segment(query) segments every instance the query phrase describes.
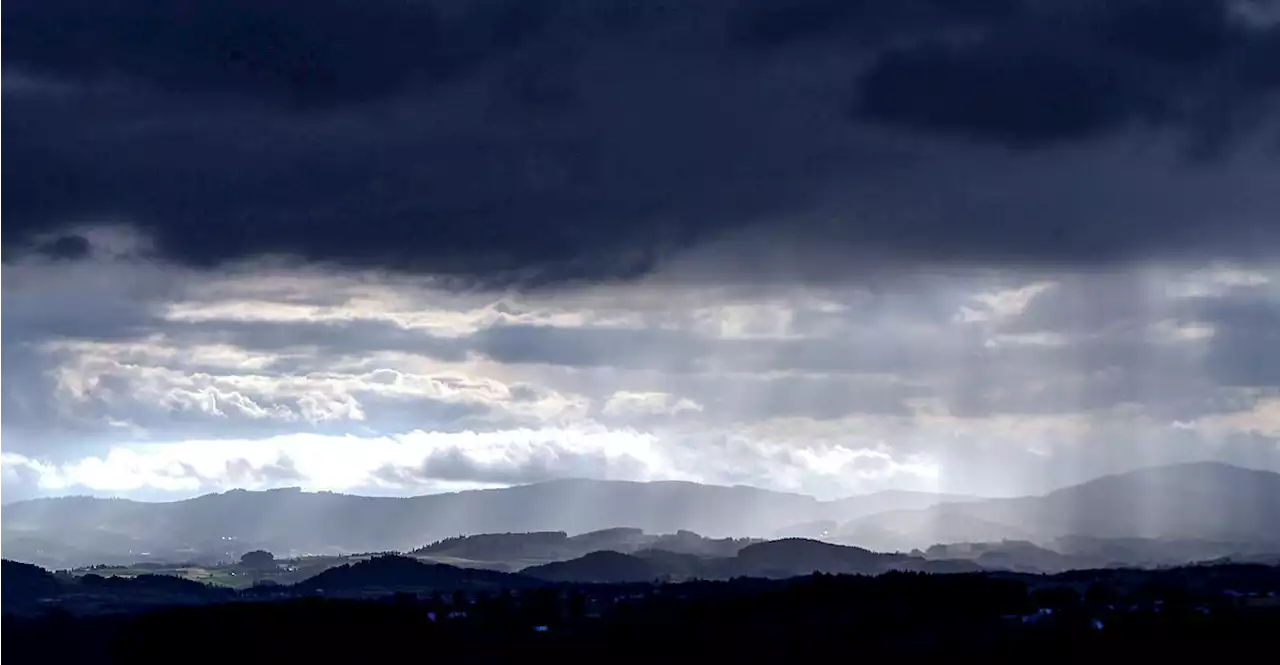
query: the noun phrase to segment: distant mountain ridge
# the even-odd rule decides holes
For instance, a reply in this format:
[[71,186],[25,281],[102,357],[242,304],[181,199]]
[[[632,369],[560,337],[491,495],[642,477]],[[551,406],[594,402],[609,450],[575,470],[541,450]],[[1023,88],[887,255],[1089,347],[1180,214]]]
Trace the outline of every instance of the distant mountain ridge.
[[26,501],[2,507],[4,557],[54,567],[143,559],[191,560],[200,556],[232,558],[249,549],[264,548],[282,555],[331,552],[410,551],[458,535],[550,532],[548,543],[593,534],[610,542],[594,548],[577,541],[558,558],[581,556],[584,549],[636,551],[654,546],[643,534],[697,533],[699,541],[749,536],[820,539],[880,551],[922,550],[938,543],[1024,541],[1042,546],[1067,537],[1213,540],[1266,549],[1280,537],[1280,475],[1209,462],[1153,468],[1104,477],[1036,497],[985,499],[901,492],[888,492],[832,501],[740,486],[730,487],[688,483],[567,480],[508,488],[404,498],[365,497],[294,490],[233,491],[165,504],[80,497]]
[[927,495],[900,492],[823,502],[812,497],[739,486],[730,487],[671,481],[645,483],[624,481],[562,480],[530,485],[403,498],[358,496],[284,489],[260,491],[235,490],[174,502],[156,503],[81,497],[40,499],[9,504],[0,509],[5,556],[56,567],[148,558],[185,559],[200,556],[231,556],[258,547],[281,554],[407,551],[437,540],[460,535],[547,531],[582,534],[622,527],[662,534],[690,531],[712,538],[767,536],[790,525],[815,519],[847,520],[889,508],[928,505]]
[[936,543],[1020,540],[1043,544],[1070,537],[1202,541],[1212,541],[1273,546],[1280,543],[1280,474],[1217,463],[1195,463],[1146,468],[1127,473],[1109,475],[1040,496],[948,503],[920,509],[888,511],[850,521],[842,526],[832,541],[880,549],[924,549]]

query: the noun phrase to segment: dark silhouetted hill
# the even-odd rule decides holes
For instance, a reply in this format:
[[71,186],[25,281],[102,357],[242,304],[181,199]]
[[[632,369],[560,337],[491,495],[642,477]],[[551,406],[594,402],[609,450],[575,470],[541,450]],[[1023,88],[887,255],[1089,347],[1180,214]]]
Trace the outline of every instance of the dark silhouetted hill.
[[15,607],[32,605],[42,598],[58,595],[63,587],[51,572],[37,566],[6,559],[0,562],[0,605],[7,607]]
[[735,538],[723,538],[717,539],[705,538],[686,529],[673,534],[664,534],[644,543],[644,549],[709,557],[728,557],[736,555],[745,547],[765,541],[761,539]]
[[480,534],[447,538],[414,550],[410,554],[446,556],[482,561],[504,561],[524,559],[547,559],[551,560],[579,556],[584,552],[578,552],[566,532],[549,532]]
[[647,582],[692,579],[720,580],[738,577],[785,578],[819,573],[872,575],[892,571],[939,572],[973,572],[982,570],[980,565],[963,561],[934,561],[906,555],[876,553],[863,549],[804,539],[786,539],[749,545],[732,557],[707,557],[656,550],[644,550],[632,555],[613,552],[596,552],[577,559],[527,568],[521,572],[529,576],[556,582],[599,583]]
[[435,558],[448,557],[479,562],[524,562],[532,564],[573,559],[601,550],[629,553],[650,549],[705,556],[733,556],[743,547],[760,540],[727,538],[717,539],[706,538],[689,531],[680,531],[674,534],[648,534],[637,528],[613,528],[572,536],[562,532],[483,534],[448,538],[414,550],[410,554]]
[[102,576],[94,574],[88,574],[75,578],[75,583],[83,591],[106,591],[122,593],[152,594],[195,597],[204,597],[216,592],[226,590],[215,587],[211,587],[194,581],[168,575],[145,574],[134,577]]
[[[402,661],[411,652],[444,662],[598,662],[620,651],[627,662],[658,662],[677,654],[711,654],[730,663],[784,662],[806,652],[857,654],[858,658],[892,662],[1087,662],[1092,659],[1168,662],[1249,662],[1274,649],[1280,568],[1230,565],[1173,568],[1154,571],[1080,571],[1054,576],[1007,573],[964,575],[807,576],[785,580],[746,579],[662,585],[560,585],[531,592],[445,595],[398,594],[393,598],[288,597],[286,590],[252,602],[207,603],[199,606],[152,608],[137,613],[4,613],[5,656],[19,663],[166,662],[185,651],[229,649],[263,662]],[[621,554],[592,559],[622,577],[636,564]]]
[[959,560],[972,561],[987,569],[1034,573],[1057,572],[1082,567],[1080,560],[1051,549],[1039,546],[1031,542],[1007,540],[998,542],[982,543],[958,543],[933,545],[919,555],[932,561],[952,561]]
[[235,590],[223,587],[206,585],[201,583],[168,575],[145,574],[133,577],[100,576],[92,574],[71,578],[64,582],[63,596],[74,599],[73,605],[78,604],[90,607],[97,611],[128,611],[142,607],[197,604],[225,601],[235,597]]
[[294,590],[305,592],[323,591],[327,594],[337,592],[373,593],[400,590],[437,591],[459,590],[495,590],[505,588],[520,588],[529,586],[530,580],[525,576],[484,569],[463,568],[441,564],[426,563],[418,559],[395,555],[386,555],[331,568],[294,586]]
[[790,538],[752,545],[740,551],[735,561],[744,574],[755,574],[767,577],[779,577],[817,572],[863,574],[881,572],[887,561],[897,559],[894,555],[878,554],[862,548],[837,545],[810,539]]
[[640,557],[611,551],[597,551],[570,561],[556,562],[531,567],[522,571],[523,575],[554,582],[587,583],[622,583],[651,582],[669,574],[652,561]]

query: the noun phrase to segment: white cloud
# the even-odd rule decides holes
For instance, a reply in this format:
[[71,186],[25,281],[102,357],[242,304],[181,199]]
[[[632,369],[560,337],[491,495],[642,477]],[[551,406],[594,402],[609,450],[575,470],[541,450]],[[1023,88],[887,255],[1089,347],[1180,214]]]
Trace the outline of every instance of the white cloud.
[[921,455],[898,458],[885,446],[861,449],[841,445],[794,447],[785,441],[751,440],[738,433],[727,438],[729,445],[695,448],[678,437],[598,427],[570,430],[549,429],[482,432],[414,432],[380,437],[289,435],[252,440],[215,440],[119,445],[105,453],[58,464],[6,452],[2,461],[6,480],[25,474],[40,492],[91,491],[110,494],[152,489],[188,495],[237,487],[261,488],[297,485],[312,490],[412,493],[464,486],[477,487],[544,480],[548,471],[569,476],[586,469],[594,477],[635,480],[678,479],[724,483],[743,482],[783,490],[808,490],[839,497],[907,477],[928,484],[937,482],[941,469]]
[[666,415],[677,414],[684,411],[703,411],[703,406],[691,400],[660,392],[643,392],[617,391],[607,399],[602,410],[605,415],[616,416],[641,415]]
[[1034,298],[1056,285],[1052,282],[1036,282],[1018,288],[978,293],[972,296],[973,307],[963,305],[955,316],[956,321],[968,323],[993,321],[998,322],[1014,318],[1023,313]]
[[1148,335],[1155,342],[1186,342],[1204,340],[1213,337],[1215,330],[1213,326],[1207,323],[1191,321],[1185,322],[1169,319],[1163,319],[1148,326]]
[[1276,270],[1274,266],[1264,269],[1253,269],[1240,266],[1217,265],[1164,277],[1164,290],[1169,296],[1177,298],[1200,297],[1221,297],[1236,289],[1267,286],[1274,283],[1273,274]]
[[[684,287],[657,280],[524,294],[453,292],[430,280],[252,264],[205,274],[115,258],[67,265],[28,261],[5,265],[5,479],[15,487],[38,480],[42,491],[187,491],[277,483],[378,492],[419,492],[458,485],[430,477],[430,463],[496,481],[569,473],[743,483],[833,496],[887,487],[1010,492],[1042,490],[1072,468],[1110,471],[1173,457],[1223,457],[1235,450],[1277,459],[1273,441],[1219,444],[1238,435],[1280,438],[1267,396],[1279,368],[1267,353],[1273,267],[1143,268],[1109,275],[928,275],[875,285]],[[1259,390],[1222,397],[1246,379]],[[1170,431],[1181,437],[1176,447],[1156,445]],[[500,349],[485,334],[501,324]]]
[[1229,413],[1217,414],[1199,419],[1193,426],[1215,436],[1221,436],[1225,434],[1242,433],[1255,434],[1274,439],[1280,439],[1280,397],[1266,397],[1254,403],[1249,409]]
[[1016,345],[1050,347],[1061,347],[1069,343],[1069,338],[1064,334],[1049,332],[1037,332],[1035,333],[1003,334],[998,334],[988,338],[984,345],[988,348],[993,348],[1003,345]]

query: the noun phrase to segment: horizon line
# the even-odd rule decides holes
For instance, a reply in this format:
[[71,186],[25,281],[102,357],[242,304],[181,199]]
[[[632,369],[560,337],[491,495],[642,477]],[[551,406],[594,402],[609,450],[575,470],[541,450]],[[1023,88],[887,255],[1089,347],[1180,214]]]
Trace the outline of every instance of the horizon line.
[[177,503],[238,492],[253,493],[282,492],[295,492],[305,494],[327,494],[349,497],[376,499],[401,500],[470,493],[514,490],[570,482],[646,485],[663,484],[677,484],[724,489],[746,489],[778,495],[809,498],[819,503],[832,503],[852,499],[870,497],[892,492],[920,494],[953,497],[962,502],[970,500],[979,501],[1043,497],[1053,493],[1104,479],[1124,476],[1146,471],[1184,467],[1207,466],[1280,475],[1276,471],[1214,460],[1201,460],[1134,467],[1127,470],[1102,474],[1051,489],[1039,494],[1023,494],[1000,496],[891,488],[824,499],[801,492],[777,490],[744,484],[731,485],[675,479],[640,480],[567,477],[494,487],[466,489],[418,494],[392,495],[369,495],[321,489],[306,489],[300,486],[286,486],[255,489],[235,487],[219,491],[212,491],[181,498],[154,501],[116,496],[107,496],[91,494],[71,494],[28,498],[0,503],[0,507],[43,501],[74,499],[86,499],[154,504]]

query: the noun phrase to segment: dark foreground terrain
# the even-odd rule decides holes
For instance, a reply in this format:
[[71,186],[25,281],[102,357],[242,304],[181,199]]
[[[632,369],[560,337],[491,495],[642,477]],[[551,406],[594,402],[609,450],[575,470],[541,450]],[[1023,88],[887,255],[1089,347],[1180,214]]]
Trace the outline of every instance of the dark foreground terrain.
[[[470,579],[442,580],[427,590],[419,579],[403,586],[382,578],[378,594],[337,598],[314,584],[282,589],[220,590],[185,604],[138,606],[135,610],[91,611],[36,599],[59,590],[13,567],[6,569],[3,637],[5,662],[164,662],[204,657],[275,662],[403,662],[407,660],[457,662],[599,661],[710,658],[716,661],[783,662],[816,654],[865,662],[912,657],[1061,660],[1084,658],[1155,658],[1240,657],[1261,653],[1280,635],[1280,568],[1251,565],[1208,565],[1153,571],[1126,570],[1080,571],[1050,576],[1003,573],[943,574],[893,572],[877,576],[816,575],[780,580],[741,578],[727,581],[668,584],[566,584],[527,580],[513,588]],[[384,577],[408,564],[389,558]]]

